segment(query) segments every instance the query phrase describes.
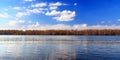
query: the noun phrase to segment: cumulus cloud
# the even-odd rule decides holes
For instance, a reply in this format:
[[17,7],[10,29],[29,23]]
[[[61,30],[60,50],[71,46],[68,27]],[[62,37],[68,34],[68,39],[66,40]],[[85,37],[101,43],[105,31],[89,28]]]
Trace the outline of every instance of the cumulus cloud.
[[32,9],[26,9],[26,11],[22,12],[17,12],[16,17],[19,17],[28,16],[32,14],[35,14],[44,13],[44,11],[48,9],[45,8],[36,8]]
[[33,30],[37,30],[35,29],[40,30],[52,30],[50,29],[55,30],[61,30],[70,29],[72,28],[68,25],[61,24],[57,24],[55,25],[41,25],[38,27],[39,26],[35,27],[33,26],[35,25],[31,26],[33,25],[29,25],[27,29],[30,30],[28,29]]
[[36,23],[29,25],[28,24],[28,28],[36,28],[40,27],[40,26],[39,22],[36,22]]
[[87,24],[77,24],[73,25],[73,27],[74,29],[83,28],[87,27]]
[[87,27],[87,29],[120,29],[120,25],[95,25]]
[[75,15],[75,11],[69,11],[65,10],[61,12],[59,16],[54,17],[54,19],[58,20],[59,21],[72,21],[74,19]]
[[50,12],[48,12],[44,15],[51,16],[56,16],[60,14],[62,12],[59,11],[53,10]]
[[47,3],[41,2],[43,3],[40,3],[32,4],[31,7],[43,7],[47,6]]
[[[59,11],[55,10],[60,6],[64,6],[67,5],[67,4],[59,2],[51,3],[42,2],[40,3],[31,4],[31,6],[27,7],[29,8],[25,7],[24,11],[20,11],[16,13],[16,17],[20,17],[19,18],[24,16],[28,16],[34,14],[40,14],[41,13],[47,15],[45,16],[50,16],[54,19],[58,21],[70,21],[74,20],[74,18],[76,14],[76,12],[75,11],[65,10],[61,11],[57,10]],[[21,9],[21,7],[13,7],[13,9],[17,10]],[[28,1],[34,1],[32,0],[25,0]],[[49,11],[49,9],[50,9],[50,10]],[[47,12],[46,13],[46,11],[47,11]]]
[[59,7],[53,6],[49,7],[50,10],[55,10]]
[[25,23],[25,21],[23,20],[12,20],[8,22],[8,25],[11,26],[21,25]]
[[0,13],[0,17],[3,18],[9,18],[11,16],[7,13]]
[[87,29],[88,25],[87,27],[87,24],[78,24],[70,25],[62,24],[48,25],[40,25],[37,21],[36,23],[29,25],[28,25],[27,29],[30,30],[28,29],[33,30],[74,30],[79,29],[77,30]]
[[26,12],[17,12],[16,17],[20,17],[28,15],[30,15],[30,13]]
[[38,8],[34,9],[29,10],[29,9],[25,11],[30,14],[33,13],[38,14],[39,13],[43,13],[43,11]]
[[[25,30],[80,30],[93,29],[100,29],[98,30],[103,29],[120,29],[120,25],[92,25],[90,26],[86,24],[75,24],[71,25],[63,24],[56,24],[52,25],[48,24],[47,25],[43,25],[38,22],[35,22],[35,23],[31,21],[19,20],[12,20],[7,23],[9,24],[7,25],[12,26],[16,29],[18,29],[18,25],[19,27],[19,29],[23,29],[23,26]],[[17,26],[17,27],[16,28],[16,26]]]
[[50,29],[55,30],[80,30],[93,29],[100,29],[98,30],[103,29],[120,29],[120,25],[110,25],[112,26],[106,25],[95,25],[89,26],[86,24],[79,24],[69,25],[61,24],[57,24],[55,25],[40,25],[39,27],[35,27],[31,26],[27,27],[28,31],[29,29],[32,30],[37,30],[35,29],[40,30],[52,30]]
[[49,16],[53,16],[53,19],[56,19],[58,21],[72,21],[74,19],[76,12],[74,11],[66,10],[60,11],[52,10],[51,12],[47,12],[46,15]]
[[57,3],[50,3],[49,6],[57,6],[68,5],[60,2],[55,2]]
[[67,4],[59,2],[55,2],[57,3],[49,3],[49,9],[51,10],[55,10],[60,6],[62,6],[67,5]]
[[[48,5],[46,4],[48,3],[44,3],[43,2],[39,3],[33,4],[31,6],[27,7],[13,7],[14,10],[18,10],[22,8],[25,10],[21,11],[20,11],[16,13],[16,17],[20,17],[19,18],[24,16],[28,16],[32,14],[34,14],[45,13],[43,12],[49,9],[45,8],[42,8]],[[28,1],[34,1],[32,0],[25,0]]]
[[76,12],[74,11],[67,10],[59,11],[55,10],[59,7],[57,6],[61,6],[68,5],[60,2],[55,2],[57,3],[51,3],[49,4],[49,8],[51,11],[46,12],[45,15],[50,16],[54,17],[52,18],[58,21],[70,21],[74,20],[74,18],[76,14]]

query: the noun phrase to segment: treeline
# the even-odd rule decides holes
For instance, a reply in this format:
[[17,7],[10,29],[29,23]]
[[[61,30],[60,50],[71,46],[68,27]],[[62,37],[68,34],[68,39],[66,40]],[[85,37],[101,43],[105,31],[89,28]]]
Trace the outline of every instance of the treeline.
[[27,31],[19,30],[0,30],[0,35],[120,35],[120,30],[25,30]]

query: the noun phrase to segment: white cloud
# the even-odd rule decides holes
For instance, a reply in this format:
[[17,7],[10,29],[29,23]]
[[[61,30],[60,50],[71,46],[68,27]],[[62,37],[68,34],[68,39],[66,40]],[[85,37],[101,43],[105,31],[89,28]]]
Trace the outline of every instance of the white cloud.
[[[42,25],[38,22],[33,23],[32,21],[18,20],[12,20],[8,22],[9,27],[10,26],[13,26],[14,29],[19,29],[32,30],[80,30],[93,29],[120,29],[120,25],[95,25],[89,26],[86,24],[76,24],[70,25],[62,24],[48,25],[50,24],[46,25]],[[19,27],[18,28],[18,26],[19,26]],[[11,29],[11,28],[10,27],[10,29]]]
[[55,2],[57,3],[50,3],[49,6],[50,12],[46,12],[45,15],[50,16],[54,17],[52,18],[58,21],[70,21],[74,20],[74,18],[76,14],[76,12],[74,11],[67,10],[59,11],[55,10],[59,7],[57,6],[61,6],[68,5],[60,2]]
[[40,26],[39,22],[34,23],[36,24],[28,25],[28,28],[35,28],[38,27],[36,28],[40,27]]
[[59,16],[53,18],[59,21],[72,21],[74,19],[75,15],[75,11],[69,11],[65,10],[61,12]]
[[13,7],[14,10],[20,10],[22,8],[18,7]]
[[44,8],[35,8],[33,9],[26,9],[26,11],[22,12],[17,12],[16,17],[20,17],[27,16],[33,14],[45,13],[43,12],[48,9]]
[[49,9],[51,10],[55,10],[59,7],[55,6],[50,6]]
[[70,25],[62,24],[48,25],[41,25],[38,23],[34,23],[36,24],[28,25],[30,26],[26,28],[29,30],[29,29],[34,30],[80,30],[93,29],[120,29],[120,25],[95,25],[89,26],[86,24],[78,24]]
[[71,26],[62,24],[55,24],[57,25],[53,25],[52,24],[51,29],[60,30],[71,29]]
[[3,18],[9,18],[11,16],[7,13],[0,13],[0,17]]
[[46,15],[49,16],[53,16],[53,19],[56,19],[58,21],[72,21],[74,18],[76,13],[74,12],[76,11],[72,11],[66,10],[60,11],[52,10],[51,12],[47,12]]
[[28,15],[30,15],[30,13],[26,12],[17,12],[16,17],[20,17]]
[[[31,4],[31,6],[27,7],[13,7],[13,9],[18,10],[22,8],[24,9],[24,11],[20,11],[16,13],[16,17],[20,17],[19,18],[24,16],[28,16],[32,14],[37,14],[41,13],[46,15],[49,16],[53,16],[53,19],[60,21],[72,21],[75,15],[75,11],[64,10],[62,11],[56,11],[57,7],[59,6],[68,5],[60,2],[53,3],[49,3],[48,6],[46,2],[40,2],[42,3]],[[32,0],[25,0],[28,1],[34,1]],[[45,12],[48,11],[49,11],[50,8],[50,12]],[[47,7],[49,8],[46,8]]]
[[43,8],[35,8],[33,9],[27,9],[26,12],[31,14],[34,13],[36,14],[41,13],[45,13],[43,12],[49,9]]
[[60,2],[55,2],[57,3],[50,3],[49,6],[50,11],[51,10],[55,10],[60,6],[68,5]]
[[43,3],[45,2],[41,3],[32,4],[31,7],[43,7],[47,6],[47,3]]
[[87,29],[120,29],[120,25],[95,25],[87,27]]
[[21,25],[25,23],[25,21],[23,20],[12,20],[8,22],[8,25],[12,26]]
[[33,25],[29,25],[27,29],[30,30],[28,29],[33,30],[35,29],[40,30],[51,30],[49,29],[60,30],[70,29],[72,28],[68,25],[61,24],[51,25],[40,25],[36,27],[34,27],[37,25],[39,24],[35,24],[35,26],[34,25],[33,23]]
[[32,24],[27,27],[28,31],[29,29],[32,30],[37,30],[35,29],[40,30],[74,30],[79,29],[77,30],[87,29],[88,25],[87,27],[87,24],[78,24],[70,25],[62,24],[48,25],[41,25],[37,22],[34,24]]
[[44,15],[51,16],[56,16],[60,14],[62,12],[59,11],[53,10],[50,12],[48,12]]
[[72,26],[77,29],[81,27],[87,27],[87,24],[76,24]]
[[60,2],[55,2],[57,3],[50,3],[49,6],[57,6],[68,5]]
[[72,28],[74,29],[72,30],[81,30],[88,29],[88,25],[86,24],[74,24]]
[[32,10],[27,10],[28,13],[33,13],[37,14],[38,13],[42,13],[42,11],[38,9],[34,9]]

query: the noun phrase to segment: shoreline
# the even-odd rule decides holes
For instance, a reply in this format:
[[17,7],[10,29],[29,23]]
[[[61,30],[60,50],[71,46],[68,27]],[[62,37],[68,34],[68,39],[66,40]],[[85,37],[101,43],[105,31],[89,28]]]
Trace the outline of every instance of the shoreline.
[[0,35],[69,35],[82,36],[120,36],[120,30],[113,30],[111,29],[107,30],[109,29],[106,29],[102,30],[23,30],[25,31],[21,30],[0,30]]

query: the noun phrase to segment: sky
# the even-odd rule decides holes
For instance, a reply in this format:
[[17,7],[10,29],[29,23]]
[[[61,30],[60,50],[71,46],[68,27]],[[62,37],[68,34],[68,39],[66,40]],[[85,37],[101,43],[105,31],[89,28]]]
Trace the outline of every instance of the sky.
[[58,30],[71,30],[71,29],[75,30],[92,29],[120,29],[120,0],[0,0],[0,29],[2,30],[6,29],[10,29],[15,30],[13,29],[22,30],[47,30],[51,29]]

